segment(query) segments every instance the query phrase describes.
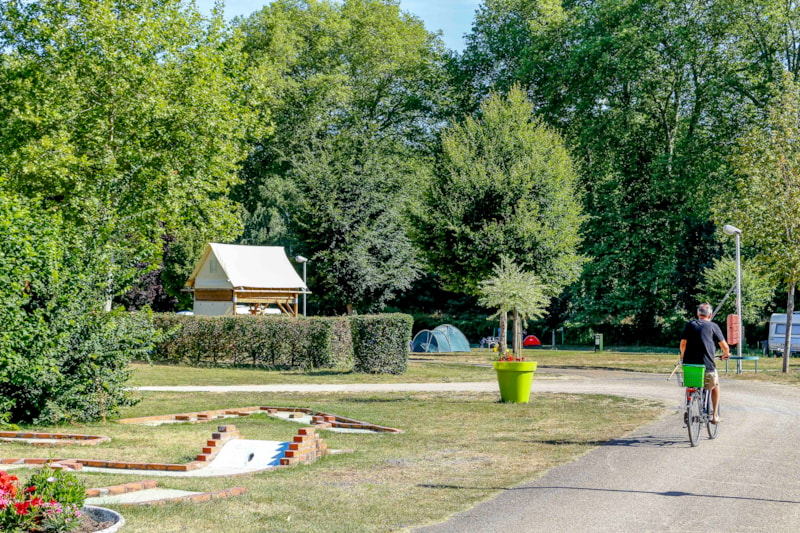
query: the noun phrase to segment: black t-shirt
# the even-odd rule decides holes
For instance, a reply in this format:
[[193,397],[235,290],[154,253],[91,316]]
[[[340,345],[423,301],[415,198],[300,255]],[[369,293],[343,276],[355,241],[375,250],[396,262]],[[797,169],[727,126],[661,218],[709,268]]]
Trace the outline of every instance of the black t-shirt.
[[687,341],[683,361],[684,364],[705,364],[706,370],[711,371],[715,370],[714,355],[718,345],[724,338],[721,330],[717,324],[710,321],[702,320],[692,320],[686,324],[680,338]]

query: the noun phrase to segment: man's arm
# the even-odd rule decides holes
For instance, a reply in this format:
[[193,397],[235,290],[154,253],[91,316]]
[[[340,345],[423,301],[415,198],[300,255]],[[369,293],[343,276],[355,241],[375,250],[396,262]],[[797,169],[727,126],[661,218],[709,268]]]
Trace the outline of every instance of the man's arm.
[[680,344],[680,360],[683,361],[687,343],[687,339],[681,339]]
[[719,343],[719,345],[723,352],[722,359],[728,359],[730,356],[730,348],[726,341],[722,339]]

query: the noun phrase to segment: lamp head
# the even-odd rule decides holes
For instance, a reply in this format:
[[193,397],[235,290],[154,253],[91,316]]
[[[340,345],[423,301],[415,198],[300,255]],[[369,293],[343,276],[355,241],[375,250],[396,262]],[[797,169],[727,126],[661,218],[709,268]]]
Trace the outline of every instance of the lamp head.
[[728,235],[740,235],[743,231],[731,225],[726,225],[724,226],[723,227],[723,232]]
[[300,255],[299,255],[295,257],[295,260],[299,263],[305,263],[309,260],[308,259]]

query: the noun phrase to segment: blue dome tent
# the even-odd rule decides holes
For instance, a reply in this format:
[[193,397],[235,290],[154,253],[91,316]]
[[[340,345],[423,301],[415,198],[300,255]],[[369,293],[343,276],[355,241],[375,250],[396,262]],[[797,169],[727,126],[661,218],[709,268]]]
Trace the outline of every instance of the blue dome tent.
[[448,324],[444,324],[435,328],[434,331],[440,331],[445,334],[449,342],[450,346],[452,352],[471,352],[469,341],[461,331],[453,325]]
[[432,330],[422,330],[416,334],[412,342],[412,352],[419,353],[437,353],[460,352],[467,352],[471,351],[468,341],[461,331],[451,325],[444,324]]

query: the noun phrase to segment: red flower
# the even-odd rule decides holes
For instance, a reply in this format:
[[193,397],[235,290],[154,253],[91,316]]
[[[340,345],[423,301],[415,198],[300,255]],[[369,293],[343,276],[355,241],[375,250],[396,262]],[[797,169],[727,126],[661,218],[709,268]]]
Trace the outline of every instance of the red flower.
[[36,487],[34,486],[29,486],[23,491],[26,493],[30,493],[35,491],[36,489]]
[[14,503],[15,509],[17,515],[25,515],[29,514],[30,501],[25,501],[23,502],[18,502]]

